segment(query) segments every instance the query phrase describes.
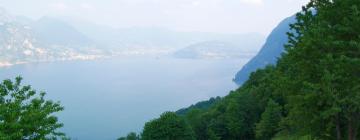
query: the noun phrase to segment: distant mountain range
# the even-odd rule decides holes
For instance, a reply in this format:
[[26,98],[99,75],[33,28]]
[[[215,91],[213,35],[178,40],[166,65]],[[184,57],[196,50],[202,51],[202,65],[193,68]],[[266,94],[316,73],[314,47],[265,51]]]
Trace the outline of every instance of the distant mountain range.
[[[129,54],[139,53],[138,50],[148,50],[154,52],[163,52],[161,53],[179,58],[190,58],[188,57],[179,57],[179,52],[186,53],[182,50],[189,48],[187,52],[191,53],[197,53],[195,52],[190,52],[192,47],[203,45],[202,48],[211,47],[213,48],[221,42],[227,44],[231,44],[232,48],[237,48],[236,52],[244,57],[248,57],[248,52],[255,53],[258,51],[265,40],[264,36],[256,33],[238,34],[225,34],[219,33],[197,32],[180,32],[162,28],[153,27],[149,28],[145,27],[137,27],[121,29],[114,29],[109,27],[87,22],[81,21],[77,19],[72,19],[62,18],[80,31],[84,33],[90,38],[105,45],[107,47],[121,54]],[[231,53],[223,53],[215,55],[226,55]],[[195,57],[198,58],[206,58],[204,57]]]
[[[77,32],[76,29],[70,27],[69,25],[47,19],[41,19],[37,21],[32,21],[24,17],[19,17],[13,16],[5,11],[4,9],[0,9],[0,66],[8,66],[18,64],[33,62],[56,61],[63,60],[86,59],[95,59],[106,55],[94,47],[90,47],[90,41],[86,41],[84,36]],[[85,46],[84,43],[88,43],[85,49],[76,48],[80,46]]]
[[[241,46],[239,47],[248,48],[257,51],[259,50],[261,46],[256,46],[253,44],[261,44],[265,39],[263,35],[255,33],[239,34],[232,34],[201,32],[182,32],[171,30],[165,28],[153,27],[136,27],[119,29],[115,29],[107,26],[99,25],[92,23],[75,19],[68,19],[63,17],[63,20],[72,25],[81,32],[85,34],[90,38],[95,41],[104,43],[108,47],[112,47],[118,48],[119,46],[124,47],[138,46],[155,47],[171,48],[180,49],[198,43],[208,41],[221,41],[226,42],[237,43],[242,42],[240,43],[246,46]],[[247,45],[252,45],[251,47],[247,47]]]
[[53,45],[66,46],[74,48],[85,47],[93,47],[95,46],[95,42],[93,41],[85,35],[70,25],[60,20],[53,18],[48,17],[44,17],[30,24],[31,29],[34,31],[34,36],[39,39],[45,43],[49,45]]
[[117,29],[82,21],[76,21],[50,17],[43,17],[38,20],[34,20],[21,16],[14,16],[8,13],[4,9],[0,9],[0,67],[24,63],[50,61],[82,59],[94,59],[113,56],[146,55],[159,56],[161,55],[179,58],[191,58],[195,59],[214,58],[227,58],[244,57],[249,58],[253,56],[259,49],[264,40],[263,36],[255,33],[247,34],[224,34],[196,32],[180,32],[159,28],[139,28]]
[[236,75],[233,81],[239,85],[242,85],[249,77],[250,74],[260,68],[264,68],[267,65],[276,63],[278,58],[284,50],[284,45],[288,42],[288,38],[286,33],[290,31],[290,24],[295,22],[296,21],[296,17],[295,15],[290,17],[283,20],[271,33],[268,37],[265,44],[263,46],[258,54],[253,58],[245,65],[243,67]]
[[[219,41],[205,41],[207,42],[202,42],[194,44],[175,52],[174,56],[178,58],[201,59],[209,59],[209,58],[213,59],[234,58],[250,58],[254,56],[256,51],[254,50],[246,50],[245,48],[241,47],[242,45]],[[256,45],[255,43],[252,45]]]

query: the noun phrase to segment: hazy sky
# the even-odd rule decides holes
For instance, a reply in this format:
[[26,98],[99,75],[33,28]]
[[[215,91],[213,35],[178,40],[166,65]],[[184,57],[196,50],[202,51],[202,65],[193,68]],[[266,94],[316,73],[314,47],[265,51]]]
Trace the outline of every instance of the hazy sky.
[[46,15],[53,16],[69,17],[106,25],[119,28],[136,27],[160,27],[182,31],[222,32],[227,33],[243,33],[256,32],[266,35],[283,19],[294,14],[301,9],[302,5],[306,4],[310,0],[0,0],[0,5],[11,13],[17,15],[22,15],[36,19]]

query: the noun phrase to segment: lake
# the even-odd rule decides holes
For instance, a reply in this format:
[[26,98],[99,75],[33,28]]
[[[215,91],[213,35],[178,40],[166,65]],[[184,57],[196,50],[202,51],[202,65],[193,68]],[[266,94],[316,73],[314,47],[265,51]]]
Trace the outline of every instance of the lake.
[[48,92],[46,98],[61,102],[65,109],[64,111],[58,114],[60,120],[65,126],[61,130],[73,139],[86,140],[113,140],[132,131],[140,132],[145,122],[158,117],[163,111],[175,111],[181,108],[186,107],[199,101],[206,100],[211,97],[227,95],[230,90],[234,90],[237,86],[231,81],[237,71],[249,60],[247,59],[202,59],[150,58],[112,58],[89,61],[67,61],[47,63],[37,63],[20,65],[4,68],[0,68],[0,79],[13,78],[20,74],[24,79],[23,83],[32,85],[36,90]]

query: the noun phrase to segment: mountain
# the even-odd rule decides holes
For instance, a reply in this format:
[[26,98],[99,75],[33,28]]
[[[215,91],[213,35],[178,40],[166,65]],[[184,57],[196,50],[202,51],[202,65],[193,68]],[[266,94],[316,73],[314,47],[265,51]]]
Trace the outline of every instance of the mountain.
[[221,41],[204,41],[206,42],[202,42],[191,45],[185,48],[179,50],[174,53],[174,57],[179,58],[187,58],[191,59],[206,58],[249,58],[251,57],[256,53],[243,49],[248,47],[241,44],[235,44],[227,42]]
[[[24,17],[17,17],[8,13],[3,9],[0,8],[0,66],[8,66],[16,64],[35,62],[67,60],[82,59],[93,59],[104,56],[103,52],[97,50],[89,47],[92,42],[75,30],[75,29],[60,22],[51,22],[47,19],[42,19],[38,21],[33,21]],[[83,47],[80,49],[75,47]]]
[[36,46],[41,46],[32,35],[29,27],[23,25],[16,22],[14,17],[8,13],[4,9],[0,9],[0,53],[1,51],[0,60],[0,66],[10,65],[14,63],[22,63],[25,61],[36,61],[40,59],[44,59],[48,57],[48,52],[46,49]]
[[237,43],[242,42],[243,44],[247,44],[251,45],[256,44],[263,41],[263,36],[259,34],[254,33],[244,34],[227,34],[217,33],[195,32],[187,32],[175,31],[167,29],[161,28],[147,28],[133,27],[135,28],[121,29],[116,30],[114,34],[118,40],[124,44],[135,44],[139,46],[155,46],[177,48],[182,48],[198,43],[215,40],[233,43]]
[[35,37],[47,44],[50,45],[54,45],[72,47],[72,48],[87,47],[93,46],[95,45],[94,41],[93,41],[70,25],[60,20],[53,18],[48,17],[44,17],[36,21],[31,24],[31,27],[34,33]]
[[241,44],[246,44],[246,46],[252,46],[248,49],[258,51],[265,38],[260,34],[253,33],[243,34],[218,33],[200,32],[188,32],[176,31],[164,28],[156,27],[142,27],[120,28],[115,28],[103,25],[101,25],[78,19],[74,19],[63,17],[57,17],[65,21],[96,42],[100,42],[108,47],[112,49],[125,48],[135,47],[160,48],[165,48],[175,50],[181,49],[197,43],[216,40],[235,44],[241,42]]
[[119,29],[93,23],[78,19],[74,19],[63,17],[57,17],[70,24],[90,38],[106,47],[107,49],[111,49],[117,55],[127,55],[150,54],[157,56],[162,55],[171,55],[186,48],[190,48],[193,46],[207,45],[207,42],[222,42],[234,46],[241,47],[243,52],[257,52],[265,40],[263,35],[255,33],[239,34],[231,33],[219,33],[197,32],[186,32],[176,31],[164,28],[154,27],[142,27],[120,28]]
[[275,64],[278,58],[284,50],[284,45],[288,42],[288,38],[286,33],[291,30],[290,29],[289,25],[295,22],[296,20],[296,16],[294,15],[283,20],[271,33],[268,37],[265,44],[263,46],[259,53],[253,58],[245,65],[243,67],[236,75],[234,79],[234,82],[239,85],[241,85],[248,79],[250,74],[256,70],[260,68],[264,68],[267,65],[271,64]]
[[[254,33],[244,34],[229,34],[217,33],[195,32],[182,32],[153,27],[138,27],[123,29],[117,29],[110,27],[87,22],[75,22],[61,18],[45,17],[35,20],[22,16],[12,16],[4,10],[0,8],[0,49],[1,53],[0,60],[0,66],[23,63],[62,60],[85,59],[92,59],[100,57],[117,56],[163,56],[171,55],[176,52],[174,56],[185,58],[223,58],[246,57],[251,57],[259,48],[265,39],[262,35]],[[186,56],[190,54],[190,57]]]

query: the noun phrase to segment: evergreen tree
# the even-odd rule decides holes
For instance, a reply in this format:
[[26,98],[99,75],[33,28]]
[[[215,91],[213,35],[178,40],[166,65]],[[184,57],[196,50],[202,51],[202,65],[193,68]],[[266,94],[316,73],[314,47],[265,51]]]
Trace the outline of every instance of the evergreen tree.
[[255,123],[259,120],[260,111],[258,105],[258,103],[254,95],[249,93],[237,93],[237,96],[230,101],[226,109],[225,116],[226,122],[226,126],[228,130],[229,136],[227,136],[231,139],[245,139],[249,140],[251,139],[255,139],[255,135],[254,131],[255,127]]
[[195,136],[197,140],[206,140],[208,139],[207,134],[207,125],[208,121],[205,118],[207,117],[203,114],[204,112],[205,111],[198,109],[192,109],[188,111],[185,117],[186,120],[190,125],[192,129],[196,135]]
[[282,116],[282,107],[271,99],[268,102],[268,103],[264,112],[262,113],[260,122],[256,124],[256,138],[260,140],[270,140],[279,130],[279,124],[281,120]]
[[128,134],[126,138],[128,139],[126,140],[140,140],[139,136],[134,132],[132,132]]
[[142,134],[141,137],[144,140],[194,140],[195,138],[194,134],[190,126],[185,120],[185,119],[179,116],[172,112],[166,112],[161,115],[159,119],[156,119],[146,123]]
[[315,139],[342,139],[346,138],[350,140],[357,139],[360,123],[360,51],[360,0],[312,0],[297,16],[298,22],[290,26],[296,32],[288,34],[290,41],[284,54],[278,65],[282,73],[288,80],[284,84],[292,90],[288,90],[288,104],[287,106],[290,110],[287,120],[288,124],[294,128],[297,133],[308,134]]
[[129,135],[128,133],[126,137],[121,137],[116,140],[140,140],[140,137],[134,132],[130,132]]

